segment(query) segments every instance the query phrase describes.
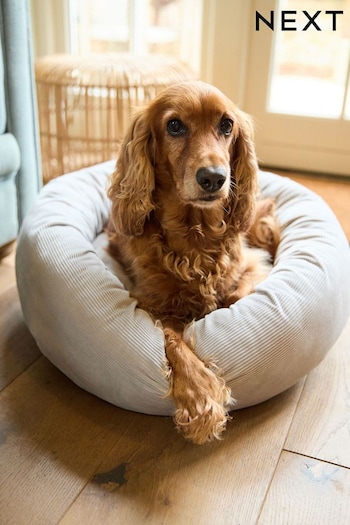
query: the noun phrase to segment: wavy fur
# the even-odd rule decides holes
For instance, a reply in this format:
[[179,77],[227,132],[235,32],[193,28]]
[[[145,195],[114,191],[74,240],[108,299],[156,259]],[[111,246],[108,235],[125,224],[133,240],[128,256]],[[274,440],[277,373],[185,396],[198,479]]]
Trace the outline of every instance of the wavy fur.
[[[250,117],[240,110],[216,88],[201,82],[187,82],[166,89],[142,111],[135,116],[123,143],[108,193],[112,202],[111,217],[110,249],[124,265],[134,283],[131,292],[138,300],[138,305],[149,313],[164,326],[165,349],[170,368],[170,391],[176,405],[175,420],[178,428],[189,439],[197,443],[202,443],[220,435],[228,419],[227,411],[232,401],[229,390],[215,372],[204,364],[183,340],[182,333],[185,325],[221,307],[226,307],[254,290],[255,285],[267,275],[269,269],[261,252],[248,249],[246,242],[262,247],[274,255],[278,242],[278,229],[273,216],[273,203],[257,204],[257,175],[258,169],[253,140],[253,127]],[[200,182],[199,175],[203,168],[226,175],[220,186],[207,188]],[[175,121],[181,124],[179,133],[172,133],[169,124]]]

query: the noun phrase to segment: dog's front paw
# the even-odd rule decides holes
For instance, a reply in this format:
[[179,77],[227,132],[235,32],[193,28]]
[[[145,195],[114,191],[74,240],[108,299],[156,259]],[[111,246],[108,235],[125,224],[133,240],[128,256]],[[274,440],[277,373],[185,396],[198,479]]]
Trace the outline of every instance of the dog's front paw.
[[177,408],[174,417],[177,429],[183,434],[185,438],[196,444],[202,444],[216,439],[220,439],[223,432],[226,428],[227,421],[232,418],[228,415],[228,411],[232,406],[233,402],[230,390],[226,386],[221,386],[215,395],[209,395],[195,394],[195,399],[187,399],[185,403],[181,402],[177,403]]
[[173,397],[176,408],[174,419],[177,429],[188,439],[197,444],[201,444],[214,439],[219,439],[226,427],[226,423],[230,418],[228,411],[234,405],[230,389],[226,386],[224,380],[220,377],[208,366],[203,363],[183,340],[182,336],[171,329],[164,329],[165,345],[169,366],[168,378],[170,382],[169,394]]

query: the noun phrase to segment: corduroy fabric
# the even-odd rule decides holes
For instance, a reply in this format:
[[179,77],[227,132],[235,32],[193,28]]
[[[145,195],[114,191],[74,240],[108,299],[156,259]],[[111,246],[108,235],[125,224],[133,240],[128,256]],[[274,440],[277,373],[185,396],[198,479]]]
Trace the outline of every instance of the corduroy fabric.
[[[109,213],[109,203],[106,196],[107,177],[113,169],[115,162],[108,162],[55,179],[43,188],[32,211],[27,216],[22,227],[17,250],[17,280],[25,320],[41,351],[60,369],[77,384],[88,391],[114,404],[127,409],[157,415],[172,415],[174,408],[171,399],[165,397],[168,386],[164,373],[165,358],[162,333],[154,324],[146,312],[139,309],[125,287],[127,280],[120,267],[105,252],[106,238],[102,232]],[[202,358],[217,364],[237,401],[237,408],[257,404],[287,389],[304,376],[323,359],[342,331],[350,311],[350,254],[346,239],[334,215],[322,199],[298,184],[273,174],[260,172],[260,183],[263,196],[275,197],[282,235],[275,265],[269,277],[250,295],[229,308],[217,310],[195,323],[186,333],[186,338],[194,340],[197,354]]]

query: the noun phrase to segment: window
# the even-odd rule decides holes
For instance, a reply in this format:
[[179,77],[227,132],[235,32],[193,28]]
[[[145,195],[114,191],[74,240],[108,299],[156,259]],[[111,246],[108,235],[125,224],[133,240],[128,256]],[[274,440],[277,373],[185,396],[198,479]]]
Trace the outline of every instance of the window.
[[[272,112],[328,118],[350,118],[349,83],[350,67],[350,32],[347,8],[348,0],[319,0],[316,7],[314,0],[279,0],[276,15],[283,9],[288,13],[288,31],[280,31],[278,27],[275,32],[272,79],[269,97],[268,110]],[[305,16],[304,11],[314,15],[318,10],[321,11],[307,30],[303,29],[308,26],[308,20]],[[338,10],[339,14],[331,15]]]
[[137,55],[158,54],[174,56],[190,65],[195,72],[200,72],[200,55],[202,12],[202,0],[136,0],[69,0],[70,30],[71,52],[76,53],[106,53],[113,52],[132,53]]

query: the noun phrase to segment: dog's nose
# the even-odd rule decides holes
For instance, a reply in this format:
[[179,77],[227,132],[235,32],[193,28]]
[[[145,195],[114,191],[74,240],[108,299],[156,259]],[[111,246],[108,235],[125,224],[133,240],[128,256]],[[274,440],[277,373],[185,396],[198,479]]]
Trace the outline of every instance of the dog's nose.
[[220,167],[203,167],[197,170],[196,176],[196,180],[202,189],[208,192],[216,192],[222,187],[225,182],[227,176],[225,168]]

